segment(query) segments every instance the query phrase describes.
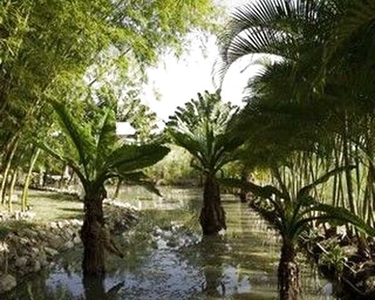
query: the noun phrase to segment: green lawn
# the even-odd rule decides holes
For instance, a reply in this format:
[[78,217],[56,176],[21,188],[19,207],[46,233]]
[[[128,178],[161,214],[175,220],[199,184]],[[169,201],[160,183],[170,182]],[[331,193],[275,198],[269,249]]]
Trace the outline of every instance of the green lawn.
[[[31,226],[38,223],[47,223],[53,221],[58,221],[58,220],[82,218],[83,214],[83,203],[74,197],[67,195],[55,192],[40,191],[34,190],[29,190],[29,203],[32,212],[36,213],[35,219],[25,222],[16,221],[0,222],[0,238],[6,235],[7,232],[11,231],[15,231],[25,226]],[[20,211],[20,198],[21,191],[17,190],[18,200],[13,200],[13,211]],[[6,207],[0,206],[0,211],[6,211]]]

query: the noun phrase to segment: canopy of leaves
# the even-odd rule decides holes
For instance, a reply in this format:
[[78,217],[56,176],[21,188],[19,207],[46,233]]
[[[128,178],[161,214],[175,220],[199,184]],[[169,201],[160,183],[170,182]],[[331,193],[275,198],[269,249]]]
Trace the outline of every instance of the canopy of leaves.
[[167,124],[169,133],[174,143],[184,148],[194,156],[193,166],[203,172],[213,175],[227,163],[236,159],[236,154],[235,150],[240,146],[242,140],[233,138],[226,133],[230,122],[237,109],[229,103],[223,103],[218,95],[205,92],[204,95],[198,94],[198,100],[193,99],[183,107],[179,107],[175,113]]
[[[115,133],[115,113],[113,108],[104,108],[100,124],[87,123],[74,117],[66,106],[57,102],[53,102],[53,107],[57,114],[63,136],[65,137],[65,148],[53,149],[45,144],[39,144],[40,147],[55,158],[62,161],[73,169],[79,177],[85,189],[92,188],[93,186],[100,187],[108,178],[117,177],[123,178],[133,182],[138,181],[144,185],[146,184],[145,176],[138,171],[154,164],[168,154],[169,149],[158,144],[138,145],[133,145],[121,144]],[[100,129],[95,133],[92,129],[94,125]]]

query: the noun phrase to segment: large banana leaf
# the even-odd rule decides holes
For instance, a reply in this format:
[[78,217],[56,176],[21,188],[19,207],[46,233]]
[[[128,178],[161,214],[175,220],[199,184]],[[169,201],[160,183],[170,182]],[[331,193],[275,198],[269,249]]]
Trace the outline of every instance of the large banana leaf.
[[86,179],[79,166],[74,160],[64,154],[57,151],[53,149],[46,145],[47,144],[35,142],[38,147],[43,150],[51,156],[56,159],[71,167],[83,183],[85,183]]
[[50,101],[53,107],[59,118],[58,118],[61,128],[64,132],[69,141],[74,145],[74,147],[78,154],[78,158],[84,168],[86,177],[89,178],[90,174],[89,164],[94,160],[96,146],[95,141],[89,129],[83,125],[79,123],[77,119],[73,117],[65,105],[56,101]]
[[115,150],[109,157],[105,165],[105,170],[109,170],[113,174],[123,174],[148,167],[154,164],[159,161],[163,158],[169,153],[170,149],[164,146],[156,144],[150,144],[148,145],[124,145]]
[[110,155],[114,150],[117,141],[116,130],[116,125],[115,112],[111,109],[109,109],[104,116],[99,136],[97,143],[96,156],[96,168],[100,170],[103,166]]

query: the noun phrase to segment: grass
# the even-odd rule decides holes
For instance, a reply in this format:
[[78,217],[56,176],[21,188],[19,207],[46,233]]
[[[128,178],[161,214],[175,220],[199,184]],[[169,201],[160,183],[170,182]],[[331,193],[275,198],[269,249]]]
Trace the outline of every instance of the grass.
[[[35,190],[29,190],[29,203],[32,212],[36,213],[34,220],[36,222],[49,222],[59,220],[69,219],[82,218],[83,214],[83,202],[71,196],[55,192],[51,192]],[[20,202],[20,191],[16,191],[19,201],[13,201],[13,210],[16,211],[21,209]]]
[[[69,219],[82,219],[83,215],[83,202],[71,196],[54,192],[39,191],[35,190],[29,190],[29,203],[32,212],[36,214],[34,218],[30,221],[21,221],[11,220],[13,221],[0,222],[0,240],[4,238],[9,232],[14,231],[16,232],[22,228],[34,226],[37,224],[48,223],[54,221]],[[21,197],[21,191],[18,190],[14,192],[18,196],[18,200],[12,202],[13,207],[13,211],[20,211],[21,209],[20,201]],[[6,207],[0,206],[0,211],[7,211]]]

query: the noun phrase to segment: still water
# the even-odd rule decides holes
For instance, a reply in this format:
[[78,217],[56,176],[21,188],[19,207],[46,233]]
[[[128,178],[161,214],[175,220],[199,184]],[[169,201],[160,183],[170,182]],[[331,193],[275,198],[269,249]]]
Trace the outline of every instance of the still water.
[[[125,254],[124,260],[109,256],[107,265],[108,271],[101,292],[90,292],[89,300],[116,299],[168,300],[199,299],[277,299],[277,282],[276,273],[279,250],[278,236],[244,204],[231,195],[223,195],[223,205],[226,211],[228,230],[221,237],[202,239],[199,232],[198,218],[201,201],[201,191],[191,189],[162,189],[163,198],[155,197],[137,188],[127,188],[122,191],[120,200],[129,202],[140,210],[140,220],[136,225],[116,239]],[[76,249],[63,255],[46,270],[38,274],[27,277],[19,287],[3,299],[9,300],[88,299],[82,280],[82,273],[80,267],[82,249]],[[314,275],[310,268],[306,266],[302,268],[303,299],[319,300],[331,298],[325,295],[328,285]]]

